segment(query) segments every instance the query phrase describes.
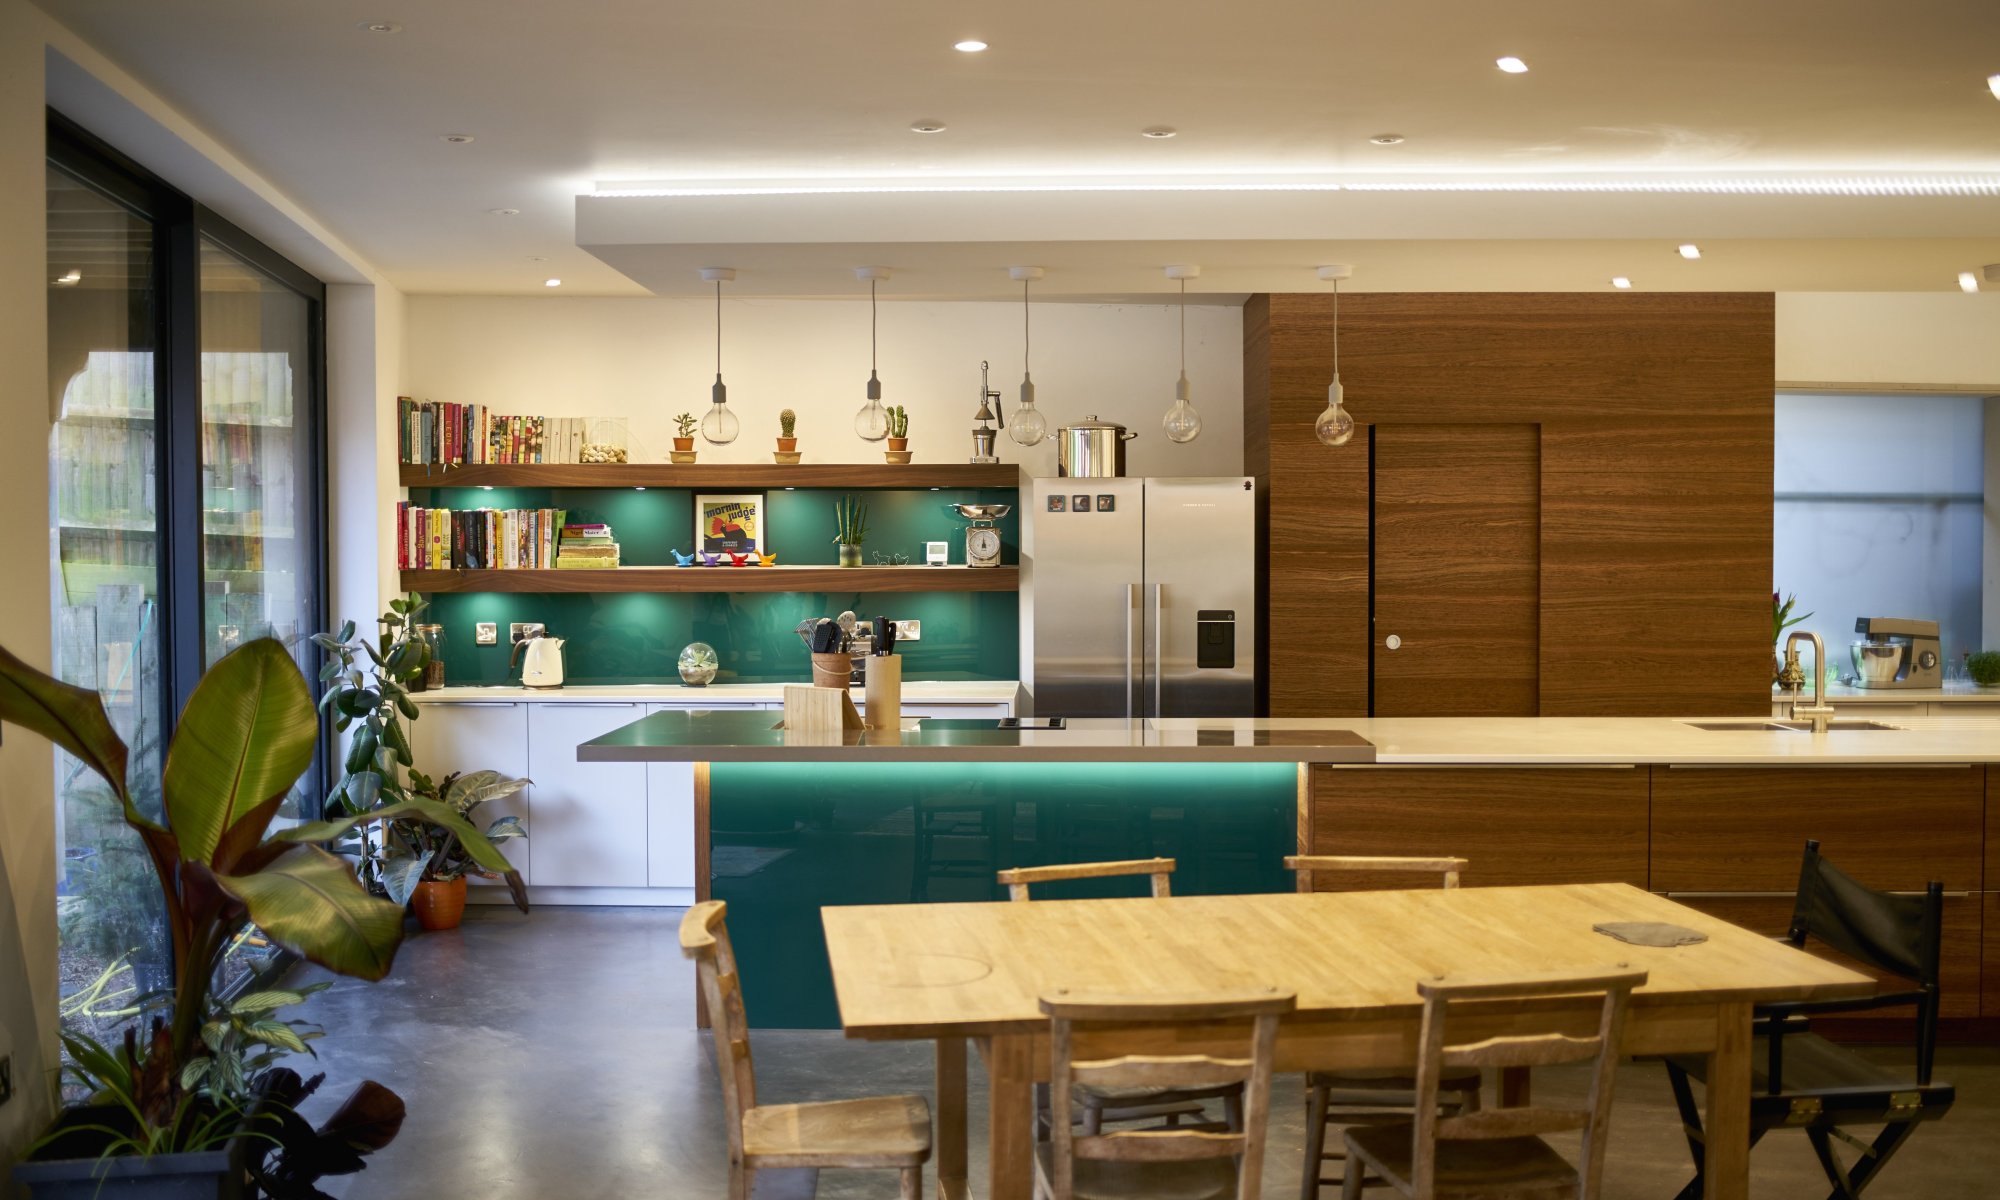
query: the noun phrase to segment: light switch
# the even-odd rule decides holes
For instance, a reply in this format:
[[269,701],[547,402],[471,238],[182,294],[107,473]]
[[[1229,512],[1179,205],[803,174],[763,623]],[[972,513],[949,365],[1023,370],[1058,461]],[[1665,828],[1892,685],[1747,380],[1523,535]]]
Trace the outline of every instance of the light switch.
[[527,622],[514,622],[509,624],[509,644],[513,645],[531,637],[540,637],[546,635],[546,628],[543,623]]
[[478,645],[497,645],[497,622],[475,622],[474,642]]

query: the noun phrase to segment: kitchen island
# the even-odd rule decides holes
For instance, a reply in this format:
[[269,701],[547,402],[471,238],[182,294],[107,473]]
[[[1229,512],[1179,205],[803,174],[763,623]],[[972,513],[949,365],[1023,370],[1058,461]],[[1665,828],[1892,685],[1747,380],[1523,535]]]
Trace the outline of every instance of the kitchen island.
[[[1874,887],[1915,891],[1934,879],[1946,885],[1943,1010],[1947,1018],[2000,1017],[2000,767],[2000,727],[1983,721],[1927,717],[1815,736],[1744,718],[1212,719],[1071,722],[1065,731],[1000,732],[961,723],[905,719],[903,730],[804,738],[776,729],[777,712],[753,714],[659,713],[579,746],[579,760],[698,764],[697,891],[747,908],[746,968],[793,985],[752,989],[753,1017],[763,1023],[833,1024],[816,917],[820,905],[999,898],[992,871],[1016,864],[1168,855],[1180,859],[1176,892],[1277,891],[1292,886],[1279,861],[1284,853],[1453,854],[1468,857],[1467,886],[1626,881],[1762,932],[1783,933],[1804,840],[1818,838],[1828,856]],[[765,948],[754,934],[761,927],[791,930]]]

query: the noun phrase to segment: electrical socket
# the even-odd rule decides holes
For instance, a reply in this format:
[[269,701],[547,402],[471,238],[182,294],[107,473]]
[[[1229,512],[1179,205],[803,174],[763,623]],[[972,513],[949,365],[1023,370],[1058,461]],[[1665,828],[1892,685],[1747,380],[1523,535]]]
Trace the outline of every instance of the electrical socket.
[[474,641],[476,645],[497,645],[497,622],[475,622]]
[[900,642],[906,641],[911,642],[920,641],[922,637],[922,622],[918,619],[908,619],[893,621],[896,632],[896,640]]
[[546,636],[546,628],[544,623],[524,622],[514,622],[509,624],[509,646],[516,644],[530,637]]

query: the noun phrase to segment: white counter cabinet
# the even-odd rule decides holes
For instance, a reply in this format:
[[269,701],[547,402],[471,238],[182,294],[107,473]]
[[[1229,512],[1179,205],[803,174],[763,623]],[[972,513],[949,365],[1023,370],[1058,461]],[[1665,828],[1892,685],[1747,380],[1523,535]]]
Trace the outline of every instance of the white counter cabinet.
[[[529,704],[522,701],[482,700],[443,705],[427,704],[421,707],[419,719],[407,723],[416,767],[437,781],[449,774],[491,769],[511,778],[530,777],[529,748]],[[509,798],[484,805],[477,813],[480,829],[504,815],[516,815],[533,831],[532,790],[524,790]],[[510,840],[502,845],[503,853],[529,880],[535,843],[532,838]],[[473,878],[473,886],[493,886],[491,881]]]
[[529,705],[527,754],[534,818],[528,830],[533,850],[533,867],[527,882],[538,888],[585,887],[645,888],[648,884],[648,809],[646,768],[639,764],[579,763],[574,752],[577,745],[641,718],[647,707],[637,702],[601,702]]

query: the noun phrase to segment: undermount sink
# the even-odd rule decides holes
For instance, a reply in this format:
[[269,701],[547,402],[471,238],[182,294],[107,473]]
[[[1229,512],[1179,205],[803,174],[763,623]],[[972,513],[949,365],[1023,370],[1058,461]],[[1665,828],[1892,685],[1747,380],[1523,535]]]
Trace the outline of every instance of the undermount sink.
[[[1706,731],[1733,732],[1753,731],[1760,732],[1793,732],[1810,733],[1813,727],[1809,721],[1791,721],[1746,719],[1723,721],[1691,721],[1682,723],[1690,727]],[[1895,730],[1902,727],[1874,721],[1857,719],[1835,720],[1829,723],[1828,730],[1841,732],[1858,731],[1884,731]]]

